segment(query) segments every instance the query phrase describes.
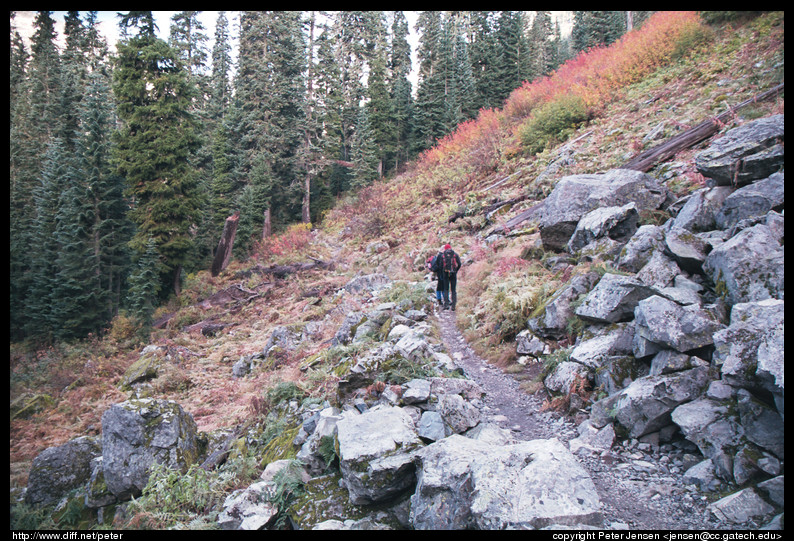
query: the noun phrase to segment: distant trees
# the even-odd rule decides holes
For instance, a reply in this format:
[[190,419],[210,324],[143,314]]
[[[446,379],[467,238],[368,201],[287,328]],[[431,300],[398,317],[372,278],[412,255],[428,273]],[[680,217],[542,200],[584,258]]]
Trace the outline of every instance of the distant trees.
[[[629,25],[638,26],[648,12],[574,12],[573,35],[563,38],[549,11],[419,11],[412,29],[404,12],[368,11],[307,12],[241,11],[237,66],[232,63],[233,28],[225,12],[218,12],[212,41],[196,11],[181,11],[171,18],[167,40],[161,39],[151,11],[131,11],[118,16],[123,37],[112,60],[99,31],[96,12],[66,12],[64,47],[59,50],[51,11],[37,13],[29,51],[10,20],[10,288],[12,337],[67,339],[101,331],[122,308],[147,321],[158,302],[181,289],[183,274],[208,267],[227,216],[240,212],[235,255],[244,258],[254,242],[295,222],[316,223],[339,195],[399,172],[407,163],[485,108],[498,108],[521,83],[546,74],[579,50],[616,40]],[[411,30],[418,34],[417,65],[412,64]]]

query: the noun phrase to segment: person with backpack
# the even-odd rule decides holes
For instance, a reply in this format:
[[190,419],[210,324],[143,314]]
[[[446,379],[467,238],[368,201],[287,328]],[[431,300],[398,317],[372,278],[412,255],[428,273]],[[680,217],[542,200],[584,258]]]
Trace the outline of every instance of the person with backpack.
[[460,257],[452,249],[450,244],[446,244],[442,253],[437,256],[433,266],[434,272],[438,273],[440,277],[443,276],[443,287],[442,291],[443,299],[443,309],[448,310],[455,310],[457,297],[456,292],[457,273],[461,265]]
[[443,251],[443,246],[436,255],[428,258],[426,262],[426,267],[428,271],[433,272],[436,276],[437,283],[436,290],[436,298],[439,305],[443,307],[444,304],[443,299],[444,283],[443,279],[444,279],[443,273],[434,270],[435,263],[440,258]]

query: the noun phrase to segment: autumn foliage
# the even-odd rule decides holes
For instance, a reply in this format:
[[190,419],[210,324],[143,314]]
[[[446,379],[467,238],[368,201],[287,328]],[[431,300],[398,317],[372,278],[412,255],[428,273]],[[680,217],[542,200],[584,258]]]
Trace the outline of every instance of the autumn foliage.
[[419,167],[432,167],[449,163],[464,163],[476,171],[496,167],[506,145],[515,145],[516,130],[542,106],[551,102],[574,96],[580,99],[590,113],[597,113],[616,98],[621,90],[669,62],[686,47],[694,43],[693,36],[705,35],[699,15],[693,11],[662,11],[655,14],[645,22],[641,28],[626,34],[617,42],[609,46],[593,48],[581,53],[561,66],[550,75],[525,83],[511,94],[502,110],[481,110],[477,118],[464,123],[421,156]]

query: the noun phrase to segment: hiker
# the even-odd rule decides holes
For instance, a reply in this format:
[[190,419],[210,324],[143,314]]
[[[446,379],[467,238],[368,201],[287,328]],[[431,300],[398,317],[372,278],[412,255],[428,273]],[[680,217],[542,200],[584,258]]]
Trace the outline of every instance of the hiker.
[[448,310],[455,310],[457,297],[456,292],[456,275],[461,265],[460,257],[452,250],[451,245],[446,244],[442,253],[437,256],[434,262],[433,269],[439,276],[439,284],[442,288],[443,302],[443,309]]
[[436,275],[437,284],[436,289],[436,298],[439,305],[443,307],[443,291],[444,289],[443,274],[434,270],[434,266],[436,261],[440,258],[443,252],[443,247],[439,249],[438,254],[429,257],[426,263],[426,266],[428,270]]

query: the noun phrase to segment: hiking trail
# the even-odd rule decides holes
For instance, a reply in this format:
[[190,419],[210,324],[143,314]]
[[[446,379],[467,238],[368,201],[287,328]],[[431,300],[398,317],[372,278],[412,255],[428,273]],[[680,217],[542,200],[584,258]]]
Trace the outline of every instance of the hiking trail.
[[[683,473],[671,471],[671,465],[686,458],[685,450],[654,447],[631,440],[624,442],[617,440],[612,448],[600,455],[576,456],[590,474],[603,504],[604,527],[615,529],[680,530],[717,529],[731,526],[718,522],[707,508],[710,501],[699,492],[690,490],[683,482]],[[556,438],[565,443],[579,435],[573,419],[552,411],[542,411],[543,400],[539,394],[528,395],[513,377],[479,357],[466,341],[457,326],[454,311],[442,311],[436,307],[434,311],[439,324],[441,338],[451,358],[464,372],[467,377],[480,385],[486,394],[483,400],[485,416],[503,428],[511,430],[517,439],[524,440]]]

